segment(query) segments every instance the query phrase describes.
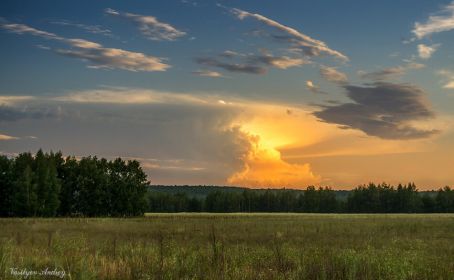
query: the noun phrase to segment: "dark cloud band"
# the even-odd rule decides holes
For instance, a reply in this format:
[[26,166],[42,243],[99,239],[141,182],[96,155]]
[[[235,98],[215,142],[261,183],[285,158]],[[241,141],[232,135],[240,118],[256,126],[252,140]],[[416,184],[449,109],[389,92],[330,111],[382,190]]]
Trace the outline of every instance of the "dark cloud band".
[[354,102],[328,106],[324,106],[322,110],[313,113],[322,121],[339,125],[343,128],[359,129],[369,135],[385,139],[409,139],[426,138],[438,132],[438,130],[428,130],[420,129],[411,125],[410,122],[428,120],[434,118],[435,114],[424,100],[425,91],[412,85],[402,84],[380,83],[376,83],[370,86],[356,86],[350,85],[344,86],[347,92],[347,96]]

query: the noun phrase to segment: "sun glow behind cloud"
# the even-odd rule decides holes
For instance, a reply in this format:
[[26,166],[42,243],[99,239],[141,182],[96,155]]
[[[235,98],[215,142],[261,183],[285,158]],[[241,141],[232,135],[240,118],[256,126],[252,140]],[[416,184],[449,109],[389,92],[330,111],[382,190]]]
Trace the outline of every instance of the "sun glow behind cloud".
[[318,141],[322,136],[318,130],[314,128],[317,122],[315,118],[308,113],[309,109],[294,108],[279,104],[254,103],[243,101],[232,103],[247,109],[247,113],[240,115],[236,121],[242,132],[247,136],[249,147],[248,151],[242,156],[243,168],[230,176],[227,180],[228,184],[235,185],[253,187],[263,187],[280,188],[284,187],[297,188],[305,188],[309,185],[318,185],[321,181],[321,176],[313,172],[309,163],[290,163],[284,160],[279,149],[294,144],[305,146],[312,144]]
[[[75,14],[69,21],[63,12],[58,20],[44,11],[54,12],[52,7],[31,13],[17,14],[22,9],[6,9],[0,20],[4,63],[0,96],[0,150],[8,153],[43,148],[81,155],[94,154],[104,157],[126,156],[139,159],[155,184],[224,184],[258,187],[280,187],[304,188],[308,185],[354,186],[373,180],[421,180],[437,186],[452,181],[452,111],[454,76],[447,54],[449,42],[446,38],[453,30],[453,1],[447,5],[413,3],[415,7],[407,19],[364,22],[364,28],[345,34],[349,23],[340,18],[329,17],[327,24],[319,25],[318,1],[308,9],[298,1],[282,5],[276,3],[267,8],[259,3],[226,7],[215,3],[181,8],[169,3],[175,13],[162,12],[169,1],[152,1],[141,7],[106,4],[88,16]],[[362,42],[370,41],[370,30],[387,30],[374,34],[374,38],[384,44],[372,44],[365,50]],[[399,37],[409,37],[402,48],[394,48]],[[212,16],[213,24],[207,24],[206,14]],[[26,135],[38,135],[33,142]],[[352,13],[351,27],[357,21]],[[404,21],[407,25],[391,29]],[[74,63],[74,58],[85,63]]]
[[[33,127],[37,127],[56,118],[79,123],[84,127],[85,117],[90,124],[101,122],[105,126],[111,126],[112,122],[103,112],[116,119],[114,125],[125,123],[132,132],[142,128],[143,123],[150,132],[149,140],[144,139],[143,143],[160,143],[161,154],[150,153],[146,156],[159,161],[150,161],[138,159],[151,174],[190,174],[195,178],[203,178],[217,172],[217,183],[248,187],[295,188],[305,188],[309,185],[322,185],[336,182],[334,175],[323,171],[330,166],[313,166],[314,159],[346,157],[345,162],[351,163],[350,157],[396,154],[412,154],[427,151],[431,147],[433,139],[422,139],[403,142],[398,140],[389,140],[367,136],[364,132],[354,129],[340,129],[334,124],[320,122],[312,113],[317,109],[311,106],[297,107],[286,104],[258,102],[239,98],[235,99],[225,94],[181,93],[135,88],[106,88],[69,92],[61,96],[47,96],[32,98],[25,96],[8,97],[3,99],[5,113],[18,115],[13,120],[24,120],[40,113],[42,117],[34,120]],[[136,132],[130,135],[124,134],[119,142],[131,142]],[[179,134],[174,132],[167,134],[169,124],[175,125]],[[206,151],[203,157],[193,157],[201,151]],[[364,172],[362,180],[369,181],[368,173]],[[164,181],[172,184],[179,183],[178,178],[173,179],[177,181]],[[175,156],[182,156],[175,166]],[[165,108],[166,114],[160,115],[160,111]],[[420,127],[424,123],[414,123]],[[348,179],[342,176],[343,183]],[[70,112],[79,112],[75,116]],[[193,181],[200,184],[204,181]],[[182,183],[189,177],[184,177]]]

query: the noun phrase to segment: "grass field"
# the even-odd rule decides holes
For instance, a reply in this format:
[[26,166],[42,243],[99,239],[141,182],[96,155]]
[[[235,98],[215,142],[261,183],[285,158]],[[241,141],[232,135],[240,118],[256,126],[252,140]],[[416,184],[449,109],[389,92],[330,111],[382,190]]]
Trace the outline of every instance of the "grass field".
[[[13,270],[41,271],[45,269],[65,271],[64,279],[293,279],[454,279],[454,215],[431,214],[425,215],[358,215],[304,214],[148,214],[145,218],[122,219],[97,218],[91,219],[0,219],[0,279],[21,279]],[[27,279],[60,279],[56,276],[33,275]]]

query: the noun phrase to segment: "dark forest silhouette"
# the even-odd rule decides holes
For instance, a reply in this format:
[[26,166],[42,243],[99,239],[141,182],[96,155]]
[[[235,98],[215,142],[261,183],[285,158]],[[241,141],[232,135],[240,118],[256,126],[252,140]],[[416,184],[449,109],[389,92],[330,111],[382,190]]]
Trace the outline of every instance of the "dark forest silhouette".
[[0,216],[7,217],[106,216],[140,216],[147,212],[296,212],[319,213],[431,213],[454,212],[454,191],[448,187],[432,192],[419,192],[413,182],[395,187],[385,183],[364,185],[349,191],[335,191],[329,188],[317,188],[310,186],[304,191],[281,189],[256,190],[210,186],[204,187],[177,187],[151,186],[138,161],[125,161],[120,158],[109,161],[103,158],[87,157],[78,160],[74,157],[63,158],[62,153],[43,153],[40,149],[35,155],[24,153],[12,158],[0,155]]
[[62,216],[135,216],[142,215],[147,209],[147,189],[149,185],[146,174],[142,170],[138,161],[130,161],[126,162],[119,158],[111,161],[94,157],[86,157],[78,160],[74,157],[63,158],[61,153],[43,153],[40,149],[35,156],[29,153],[23,153],[14,158],[10,159],[4,156],[0,156],[0,216],[16,216],[20,217],[31,216],[47,217]]
[[329,188],[316,188],[312,186],[303,191],[281,189],[255,190],[227,191],[217,190],[209,193],[205,197],[197,196],[192,196],[186,192],[169,193],[160,191],[154,191],[149,195],[150,212],[217,212],[221,213],[236,212],[279,212],[324,213],[439,213],[454,212],[454,191],[448,187],[432,192],[418,192],[415,185],[411,183],[394,187],[384,183],[378,185],[371,183],[366,186],[360,186],[350,191],[335,191]]

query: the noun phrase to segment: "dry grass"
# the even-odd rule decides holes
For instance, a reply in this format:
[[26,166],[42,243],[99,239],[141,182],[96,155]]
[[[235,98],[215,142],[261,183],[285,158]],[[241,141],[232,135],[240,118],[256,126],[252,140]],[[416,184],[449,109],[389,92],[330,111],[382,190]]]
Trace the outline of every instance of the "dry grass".
[[19,279],[11,275],[10,268],[42,269],[46,267],[64,269],[68,279],[293,279],[454,279],[454,215],[355,215],[289,214],[189,214],[150,214],[143,218],[123,219],[0,219],[0,279]]

